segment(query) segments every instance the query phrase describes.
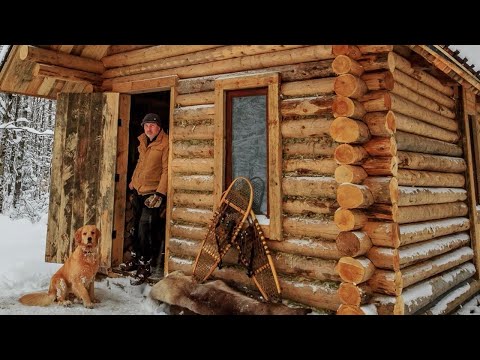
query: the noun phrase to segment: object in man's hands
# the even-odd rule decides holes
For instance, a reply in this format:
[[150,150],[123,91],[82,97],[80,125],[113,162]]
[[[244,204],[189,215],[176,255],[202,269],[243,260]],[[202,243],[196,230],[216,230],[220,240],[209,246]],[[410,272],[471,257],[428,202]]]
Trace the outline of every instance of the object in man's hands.
[[163,201],[163,199],[160,195],[156,194],[152,194],[145,200],[144,204],[149,208],[159,208]]

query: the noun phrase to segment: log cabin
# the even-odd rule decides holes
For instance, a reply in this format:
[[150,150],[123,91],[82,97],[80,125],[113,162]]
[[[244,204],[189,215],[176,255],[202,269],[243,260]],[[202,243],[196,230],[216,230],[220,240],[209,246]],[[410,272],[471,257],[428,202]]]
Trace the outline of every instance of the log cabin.
[[[221,195],[235,174],[260,178],[258,216],[273,256],[285,301],[338,314],[448,314],[480,290],[480,205],[480,80],[477,73],[445,45],[160,45],[23,45],[11,47],[0,72],[0,91],[56,99],[57,107],[51,175],[49,215],[45,260],[62,263],[72,250],[72,232],[84,223],[97,223],[103,234],[101,246],[101,271],[109,275],[123,261],[128,207],[127,185],[135,164],[136,138],[141,132],[140,120],[147,111],[159,113],[169,134],[169,155],[165,274],[179,269],[189,274]],[[232,252],[211,276],[241,287],[255,288]]]

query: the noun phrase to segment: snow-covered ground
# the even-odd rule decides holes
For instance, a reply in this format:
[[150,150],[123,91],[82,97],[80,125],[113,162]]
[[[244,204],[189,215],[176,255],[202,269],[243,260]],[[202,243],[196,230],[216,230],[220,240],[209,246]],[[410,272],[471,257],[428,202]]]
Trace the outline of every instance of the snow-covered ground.
[[65,315],[76,314],[117,314],[131,315],[146,314],[165,314],[164,307],[148,297],[151,286],[146,284],[138,286],[131,286],[128,278],[105,279],[95,283],[95,293],[101,302],[95,305],[94,309],[85,309],[81,303],[76,303],[69,307],[65,307],[54,304],[48,307],[24,306],[18,302],[18,298],[25,293],[43,291],[47,291],[50,278],[61,265],[44,262],[47,217],[45,214],[38,223],[33,224],[27,219],[14,221],[0,214],[0,314],[61,314]]

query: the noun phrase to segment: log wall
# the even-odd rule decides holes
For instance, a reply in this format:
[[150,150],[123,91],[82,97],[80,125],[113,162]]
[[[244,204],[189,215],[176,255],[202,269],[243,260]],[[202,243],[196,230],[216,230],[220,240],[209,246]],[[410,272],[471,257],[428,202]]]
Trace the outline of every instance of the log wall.
[[335,148],[335,160],[341,165],[337,170],[337,200],[340,206],[336,213],[335,221],[342,231],[336,239],[337,248],[342,254],[337,269],[342,280],[340,297],[343,304],[337,314],[362,314],[362,306],[372,303],[376,305],[378,314],[411,314],[423,311],[455,287],[470,279],[475,271],[472,261],[473,255],[469,230],[470,226],[465,174],[467,167],[460,138],[460,114],[456,112],[454,90],[429,74],[415,68],[410,61],[392,48],[384,47],[377,53],[363,54],[356,59],[340,59],[342,64],[355,62],[363,66],[363,70],[356,69],[344,83],[349,82],[367,91],[350,94],[350,106],[358,101],[358,107],[363,106],[364,111],[350,112],[350,121],[337,117],[330,128],[332,137],[343,144]]

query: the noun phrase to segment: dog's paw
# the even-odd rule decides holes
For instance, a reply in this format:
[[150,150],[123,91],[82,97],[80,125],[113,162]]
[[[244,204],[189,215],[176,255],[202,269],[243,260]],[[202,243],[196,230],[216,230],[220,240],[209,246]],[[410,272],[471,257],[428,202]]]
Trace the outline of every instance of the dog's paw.
[[94,307],[93,303],[84,303],[84,307],[89,309],[93,309]]
[[63,301],[59,301],[59,304],[63,306],[68,307],[72,305],[72,302],[70,300],[67,300]]

